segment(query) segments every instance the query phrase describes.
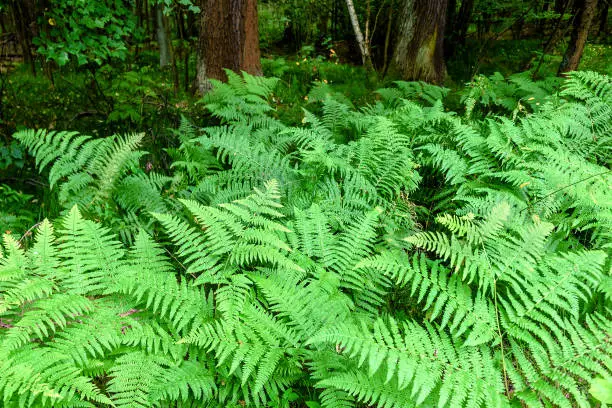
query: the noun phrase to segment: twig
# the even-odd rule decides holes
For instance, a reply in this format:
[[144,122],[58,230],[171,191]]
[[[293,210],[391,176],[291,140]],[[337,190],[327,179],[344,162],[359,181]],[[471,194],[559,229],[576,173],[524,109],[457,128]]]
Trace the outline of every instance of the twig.
[[593,178],[612,172],[612,169],[606,171],[592,175],[562,187],[557,189],[550,193],[536,200],[527,207],[523,208],[521,212],[528,208],[532,207],[535,204],[565,189],[581,183],[590,179]]
[[[184,266],[173,253],[166,248],[164,248],[165,252],[174,260],[178,263],[178,265],[182,267],[185,271],[186,272],[188,271],[187,267]],[[196,279],[197,277],[194,273],[190,272],[189,271],[189,275],[193,278]]]
[[43,223],[42,222],[38,222],[27,230],[17,242],[18,242],[19,245],[23,239],[27,236],[31,235],[32,230],[33,230]]
[[11,324],[7,323],[5,323],[1,318],[0,320],[0,328],[2,328],[9,329],[14,327]]

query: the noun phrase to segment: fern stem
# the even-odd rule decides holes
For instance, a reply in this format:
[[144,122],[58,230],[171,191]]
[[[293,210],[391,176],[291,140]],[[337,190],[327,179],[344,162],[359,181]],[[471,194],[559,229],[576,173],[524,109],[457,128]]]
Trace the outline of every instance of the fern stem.
[[497,278],[494,278],[493,292],[495,311],[496,322],[497,328],[500,344],[501,357],[502,371],[504,379],[504,385],[505,391],[507,396],[510,397],[510,393],[508,380],[505,359],[504,347],[503,342],[503,335],[501,329],[500,321],[499,316],[498,302],[497,289]]
[[581,183],[590,179],[593,178],[607,174],[611,172],[612,172],[612,168],[603,172],[594,174],[590,176],[584,178],[577,181],[564,186],[536,200],[529,206],[521,210],[521,212],[528,208],[532,208],[533,205],[559,192],[565,189]]
[[32,226],[26,231],[24,233],[21,237],[21,238],[16,242],[20,244],[25,237],[26,239],[26,236],[30,236],[32,231],[42,224],[42,222],[38,222]]

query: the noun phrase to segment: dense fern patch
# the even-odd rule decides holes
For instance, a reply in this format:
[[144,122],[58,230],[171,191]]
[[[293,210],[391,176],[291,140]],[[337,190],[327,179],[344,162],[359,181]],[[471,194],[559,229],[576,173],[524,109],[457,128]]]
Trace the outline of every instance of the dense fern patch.
[[229,407],[233,406],[384,407],[426,407],[594,406],[612,377],[612,279],[609,255],[612,239],[612,177],[609,170],[612,141],[612,84],[607,76],[586,72],[572,74],[562,85],[531,82],[522,77],[478,79],[464,94],[465,114],[446,111],[442,101],[449,91],[419,83],[400,83],[378,92],[377,102],[359,110],[321,84],[310,93],[319,113],[305,111],[302,126],[289,126],[278,119],[270,101],[276,80],[232,74],[202,101],[220,124],[200,129],[185,119],[176,133],[180,143],[166,152],[172,160],[172,174],[156,174],[140,164],[143,135],[94,139],[70,132],[22,131],[15,135],[45,172],[65,211],[59,219],[40,223],[31,246],[6,235],[0,257],[0,390],[3,406]]

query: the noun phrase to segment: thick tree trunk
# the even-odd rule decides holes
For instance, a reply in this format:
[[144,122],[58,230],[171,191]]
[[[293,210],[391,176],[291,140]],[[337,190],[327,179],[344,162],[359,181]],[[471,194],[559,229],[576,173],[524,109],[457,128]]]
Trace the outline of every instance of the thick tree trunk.
[[168,66],[172,63],[171,54],[169,32],[167,25],[167,20],[163,14],[162,5],[156,5],[157,39],[159,47],[160,53],[160,58],[159,62],[162,69]]
[[363,64],[368,71],[373,69],[368,38],[364,38],[359,23],[355,8],[352,0],[346,0],[347,7],[349,12],[350,19],[361,54]]
[[446,74],[443,50],[444,35],[447,0],[405,0],[404,5],[398,19],[399,24],[395,50],[392,63],[394,69],[406,80],[420,80],[435,83],[442,83]]
[[562,75],[567,72],[577,70],[586,42],[594,15],[596,10],[597,0],[581,0],[577,2],[577,14],[574,21],[574,26],[568,46],[558,71],[558,75]]
[[236,72],[245,71],[250,74],[257,75],[262,74],[258,33],[257,6],[256,0],[201,0],[200,32],[198,46],[198,62],[196,80],[197,90],[202,94],[210,89],[209,79],[226,80],[225,68]]

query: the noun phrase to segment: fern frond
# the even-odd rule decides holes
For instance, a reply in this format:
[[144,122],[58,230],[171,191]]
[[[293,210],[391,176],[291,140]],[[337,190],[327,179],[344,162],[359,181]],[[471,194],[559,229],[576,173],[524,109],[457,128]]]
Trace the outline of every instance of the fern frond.
[[404,252],[386,252],[374,257],[361,261],[356,267],[375,271],[389,277],[400,287],[409,287],[411,296],[423,305],[423,310],[427,312],[430,321],[438,320],[442,330],[447,326],[455,339],[467,336],[464,344],[468,347],[490,342],[496,336],[495,329],[495,316],[493,307],[486,298],[473,294],[471,288],[463,283],[457,274],[453,274],[437,262],[430,261],[423,255],[414,255],[411,260]]
[[343,389],[367,403],[373,403],[378,406],[395,405],[397,398],[411,405],[420,405],[437,392],[440,406],[459,406],[472,399],[472,405],[500,406],[502,401],[503,386],[500,373],[491,360],[490,352],[486,348],[476,347],[468,347],[457,348],[445,333],[429,325],[422,327],[412,322],[405,322],[400,327],[395,320],[390,319],[387,325],[381,320],[374,321],[372,328],[355,326],[349,323],[340,324],[333,328],[328,329],[310,339],[308,343],[319,342],[337,344],[342,353],[355,360],[363,370],[337,374],[319,382],[319,386]]

